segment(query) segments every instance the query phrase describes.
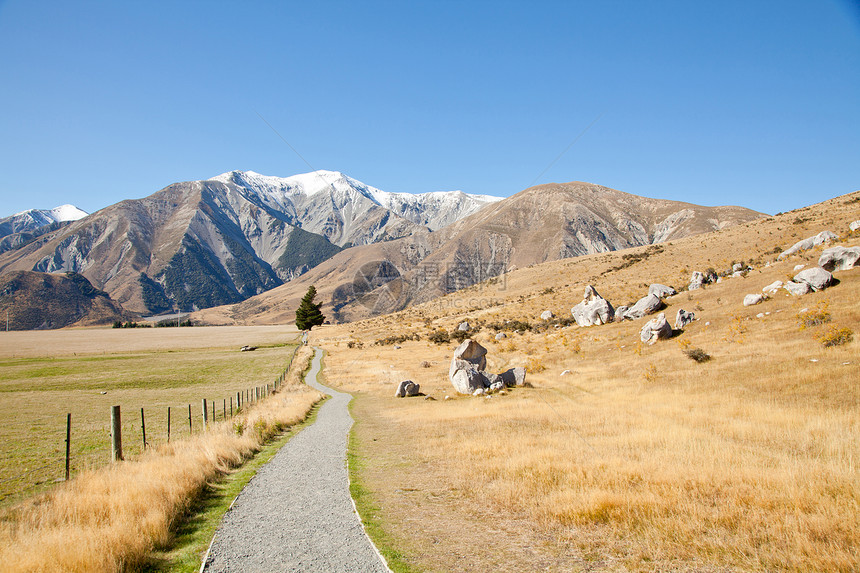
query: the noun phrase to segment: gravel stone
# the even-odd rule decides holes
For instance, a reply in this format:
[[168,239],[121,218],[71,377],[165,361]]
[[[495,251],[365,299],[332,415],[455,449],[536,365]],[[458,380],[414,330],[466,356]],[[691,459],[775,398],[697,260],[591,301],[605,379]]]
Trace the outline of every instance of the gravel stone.
[[315,381],[320,368],[321,350],[316,349],[311,368],[305,379],[307,384],[332,396],[320,408],[315,423],[299,432],[263,467],[241,492],[218,527],[203,570],[212,573],[303,572],[349,573],[356,572],[385,573],[390,571],[363,530],[349,493],[346,460],[347,435],[353,422],[347,408],[351,396],[321,385]]

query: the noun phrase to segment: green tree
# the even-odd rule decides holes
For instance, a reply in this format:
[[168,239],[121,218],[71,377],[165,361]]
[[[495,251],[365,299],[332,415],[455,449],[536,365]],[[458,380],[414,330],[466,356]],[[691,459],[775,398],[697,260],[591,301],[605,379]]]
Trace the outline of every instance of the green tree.
[[296,326],[301,330],[310,330],[314,326],[320,325],[324,322],[325,317],[320,310],[322,303],[313,303],[316,293],[316,289],[312,284],[302,299],[296,312]]

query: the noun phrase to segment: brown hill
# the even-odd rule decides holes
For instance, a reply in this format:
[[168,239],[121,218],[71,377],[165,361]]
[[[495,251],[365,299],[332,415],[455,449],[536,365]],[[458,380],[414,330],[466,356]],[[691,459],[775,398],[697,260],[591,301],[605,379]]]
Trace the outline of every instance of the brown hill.
[[334,321],[349,321],[394,311],[444,295],[501,275],[510,270],[544,262],[658,243],[726,228],[762,218],[764,214],[740,207],[704,207],[682,202],[645,198],[589,183],[573,182],[535,186],[497,203],[489,205],[474,214],[433,233],[421,233],[382,244],[347,249],[300,278],[230,308],[208,310],[199,316],[204,321],[262,323],[291,321],[296,304],[312,283],[325,303],[323,310]]
[[[94,288],[83,276],[75,273],[55,274],[27,271],[16,271],[0,276],[0,307],[8,311],[8,326],[10,330],[54,329],[69,326],[87,326],[107,324],[120,320],[127,320],[135,316],[127,312],[104,292]],[[6,320],[4,315],[0,320]]]

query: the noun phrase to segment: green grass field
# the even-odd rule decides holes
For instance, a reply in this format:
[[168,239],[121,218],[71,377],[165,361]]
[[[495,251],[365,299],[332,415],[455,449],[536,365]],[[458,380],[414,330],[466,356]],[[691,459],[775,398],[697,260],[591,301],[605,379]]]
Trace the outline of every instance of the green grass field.
[[[262,328],[256,332],[242,331],[241,343],[250,337],[259,348],[253,352],[238,352],[239,344],[226,345],[224,330],[207,328],[171,329],[169,344],[162,344],[152,331],[136,333],[99,330],[67,331],[62,338],[55,332],[9,333],[19,338],[5,337],[4,342],[10,342],[0,357],[0,507],[48,488],[64,478],[66,417],[72,415],[71,448],[71,475],[85,468],[104,465],[110,461],[110,407],[116,404],[122,406],[123,448],[126,459],[140,453],[143,444],[140,408],[144,408],[147,442],[151,447],[166,442],[168,406],[171,410],[171,438],[188,437],[190,404],[193,432],[202,430],[202,399],[215,403],[218,421],[230,413],[230,398],[235,402],[236,393],[272,382],[286,368],[295,347],[295,331],[289,328]],[[95,355],[82,353],[88,337],[93,339]],[[116,336],[116,351],[111,351],[110,336]],[[40,351],[20,352],[28,346]],[[208,338],[213,346],[205,346]]]

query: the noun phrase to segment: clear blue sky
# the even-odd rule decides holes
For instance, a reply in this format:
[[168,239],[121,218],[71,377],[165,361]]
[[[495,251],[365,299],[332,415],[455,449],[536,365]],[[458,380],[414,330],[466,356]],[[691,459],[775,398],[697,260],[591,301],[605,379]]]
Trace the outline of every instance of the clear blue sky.
[[[456,189],[506,197],[535,183],[585,180],[639,195],[709,204],[738,204],[770,213],[792,209],[860,189],[860,9],[856,0],[586,1],[542,2],[49,2],[38,0],[0,1],[0,216],[35,207],[47,209],[69,201],[90,212],[121,200],[146,196],[173,182],[207,178],[234,168],[287,177],[310,169],[256,114],[263,116],[316,169],[338,170],[386,191],[415,192]],[[546,169],[590,125],[580,139]]]

